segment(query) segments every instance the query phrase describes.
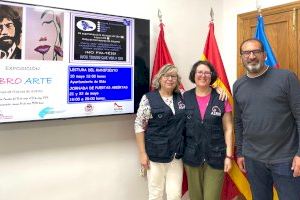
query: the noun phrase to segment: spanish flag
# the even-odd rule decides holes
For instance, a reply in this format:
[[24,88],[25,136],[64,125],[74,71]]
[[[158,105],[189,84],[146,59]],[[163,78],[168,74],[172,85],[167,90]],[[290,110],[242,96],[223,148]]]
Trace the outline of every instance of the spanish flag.
[[[218,78],[213,85],[213,87],[220,87],[225,90],[228,96],[229,103],[233,106],[233,100],[226,73],[223,64],[222,60],[214,34],[214,25],[211,21],[209,25],[209,30],[205,45],[203,54],[200,60],[207,60],[213,64],[218,75]],[[234,162],[231,171],[227,174],[225,176],[222,193],[222,200],[231,200],[238,195],[241,194],[248,200],[252,200],[252,196],[250,191],[250,187],[247,179],[244,174],[240,171],[238,166],[236,162]]]

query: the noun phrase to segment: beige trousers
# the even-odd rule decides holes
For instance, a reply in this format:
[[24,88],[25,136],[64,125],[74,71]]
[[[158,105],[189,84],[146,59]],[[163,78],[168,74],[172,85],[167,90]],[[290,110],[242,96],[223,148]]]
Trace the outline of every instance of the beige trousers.
[[174,159],[169,163],[159,163],[150,161],[150,168],[147,172],[148,186],[149,196],[149,200],[163,200],[164,192],[165,190],[166,192],[167,200],[180,200],[181,198],[182,183],[183,173],[183,164],[181,159]]

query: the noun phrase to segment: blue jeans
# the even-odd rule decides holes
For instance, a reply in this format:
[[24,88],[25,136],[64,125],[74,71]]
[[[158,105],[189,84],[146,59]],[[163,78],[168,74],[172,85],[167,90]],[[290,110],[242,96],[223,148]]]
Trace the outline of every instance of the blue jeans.
[[260,162],[247,157],[245,157],[245,165],[247,172],[248,179],[250,184],[253,200],[273,200],[273,190],[272,192],[273,184],[276,189],[278,194],[279,200],[300,200],[300,177],[293,177],[293,172],[291,169],[292,161],[281,163],[272,164]]

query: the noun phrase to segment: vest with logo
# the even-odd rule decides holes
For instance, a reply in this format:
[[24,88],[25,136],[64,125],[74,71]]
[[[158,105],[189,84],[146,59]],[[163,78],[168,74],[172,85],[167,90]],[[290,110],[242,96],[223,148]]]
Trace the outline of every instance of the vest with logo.
[[201,118],[194,88],[184,93],[184,98],[186,109],[186,130],[183,160],[185,164],[196,167],[201,165],[206,162],[212,167],[216,169],[224,169],[224,161],[226,153],[226,148],[224,135],[222,123],[222,118],[225,112],[225,106],[224,102],[219,100],[219,96],[213,88],[210,99],[207,107],[205,112],[204,119]]
[[147,128],[145,132],[145,145],[147,154],[150,160],[156,162],[167,163],[172,161],[174,157],[178,158],[182,157],[183,151],[183,132],[185,128],[185,106],[181,94],[177,93],[173,93],[173,102],[175,111],[174,115],[171,109],[164,101],[161,97],[158,91],[154,91],[146,94],[150,104],[151,112],[153,118],[149,119]]

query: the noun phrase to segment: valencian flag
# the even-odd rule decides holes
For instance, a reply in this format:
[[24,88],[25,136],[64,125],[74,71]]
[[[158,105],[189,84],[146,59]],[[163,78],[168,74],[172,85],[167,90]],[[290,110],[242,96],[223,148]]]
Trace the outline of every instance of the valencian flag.
[[[151,78],[151,90],[152,88],[152,81],[155,75],[157,74],[161,67],[162,67],[166,64],[174,64],[169,52],[168,48],[165,41],[164,34],[164,24],[162,23],[160,23],[160,32],[158,38],[155,56],[154,61]],[[188,187],[186,174],[184,172],[182,187],[182,194],[184,195],[187,191]],[[183,87],[181,83],[180,88],[181,89],[183,90]]]
[[265,50],[267,58],[266,57],[265,63],[266,65],[271,67],[278,68],[279,66],[276,59],[274,55],[271,47],[268,41],[267,37],[265,33],[264,26],[264,21],[262,16],[260,14],[257,19],[257,25],[256,29],[255,38],[258,39],[263,43]]
[[[213,85],[213,87],[220,87],[225,90],[228,96],[229,103],[233,106],[233,100],[226,73],[223,64],[221,57],[215,37],[214,32],[214,23],[210,21],[209,27],[209,31],[201,60],[207,60],[213,64],[218,75],[218,79],[216,81]],[[230,172],[225,175],[222,193],[222,200],[229,200],[233,199],[236,195],[242,194],[247,200],[251,200],[252,198],[248,181],[244,174],[240,170],[238,166],[234,160],[233,166]]]

